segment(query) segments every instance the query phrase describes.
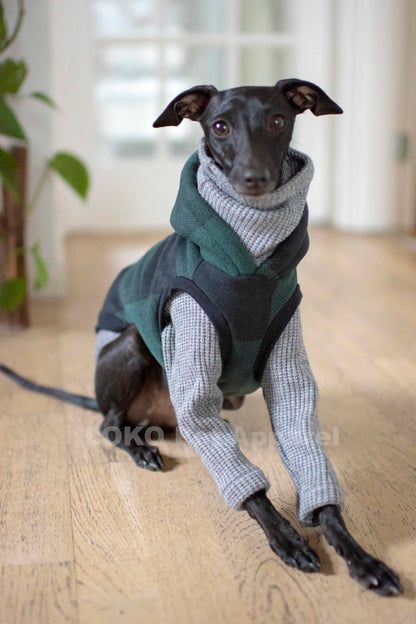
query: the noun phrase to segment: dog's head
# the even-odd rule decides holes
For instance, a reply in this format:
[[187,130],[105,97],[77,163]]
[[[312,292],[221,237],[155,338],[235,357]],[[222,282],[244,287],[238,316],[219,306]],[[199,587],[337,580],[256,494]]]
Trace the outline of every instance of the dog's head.
[[282,161],[288,149],[292,134],[296,115],[310,109],[314,115],[339,114],[342,110],[321,88],[314,84],[297,79],[280,80],[274,87],[242,87],[220,91],[210,85],[196,86],[178,95],[166,108],[154,123],[153,127],[178,126],[185,117],[201,124],[210,153],[216,162],[226,175],[237,192],[246,196],[259,196],[272,191],[279,186]]

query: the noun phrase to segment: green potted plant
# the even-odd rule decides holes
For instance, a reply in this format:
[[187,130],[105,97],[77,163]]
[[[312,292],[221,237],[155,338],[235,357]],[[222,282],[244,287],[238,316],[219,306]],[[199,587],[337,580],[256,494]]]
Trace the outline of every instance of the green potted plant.
[[25,60],[8,58],[6,51],[16,39],[21,28],[25,13],[23,0],[17,0],[17,16],[12,28],[8,28],[2,0],[0,0],[0,181],[2,196],[2,210],[0,214],[0,313],[10,325],[26,327],[29,323],[28,292],[26,265],[28,258],[34,263],[35,289],[42,289],[48,281],[48,270],[37,241],[28,247],[25,238],[26,222],[39,200],[50,172],[56,172],[82,199],[86,199],[89,186],[89,176],[87,168],[79,158],[68,152],[57,152],[46,160],[41,174],[33,192],[29,198],[27,191],[27,169],[29,140],[15,111],[15,103],[23,97],[31,98],[56,110],[56,106],[49,96],[42,92],[21,93],[28,71],[28,65]]

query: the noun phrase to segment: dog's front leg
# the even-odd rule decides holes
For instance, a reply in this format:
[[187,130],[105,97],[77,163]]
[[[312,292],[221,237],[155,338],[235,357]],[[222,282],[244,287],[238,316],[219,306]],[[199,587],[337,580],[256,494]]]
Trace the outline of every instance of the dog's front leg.
[[215,481],[227,504],[234,509],[242,509],[242,505],[247,498],[257,491],[269,488],[269,483],[263,472],[243,455],[232,427],[220,414],[223,403],[223,395],[218,383],[222,373],[222,362],[219,341],[215,328],[206,314],[194,299],[186,293],[176,293],[166,307],[172,321],[163,329],[162,340],[165,367],[171,400],[177,417],[179,429],[182,435],[196,450]]
[[328,504],[343,506],[343,496],[334,471],[321,438],[321,434],[317,411],[318,395],[318,388],[310,367],[303,341],[300,314],[298,309],[289,322],[270,354],[262,379],[262,388],[269,412],[276,440],[282,460],[296,486],[298,497],[298,516],[301,523],[307,526],[313,526],[313,512],[318,508]]
[[344,521],[338,508],[332,505],[326,505],[316,511],[316,518],[322,528],[327,542],[334,547],[337,553],[345,559],[351,577],[365,587],[380,595],[396,595],[403,592],[403,588],[400,582],[398,575],[381,561],[366,553],[358,543],[353,539],[345,525]]
[[274,507],[266,495],[265,491],[261,491],[254,494],[247,499],[243,506],[252,518],[257,521],[263,530],[267,538],[272,549],[286,564],[299,569],[305,572],[315,572],[320,570],[320,562],[318,557],[305,541],[290,524]]
[[393,595],[402,592],[401,584],[396,574],[383,563],[366,553],[349,534],[341,515],[343,499],[337,480],[320,437],[319,422],[317,418],[317,389],[303,343],[299,311],[297,311],[289,323],[272,352],[266,367],[262,382],[263,388],[283,462],[294,480],[298,493],[298,508],[300,521],[310,526],[320,525],[327,540],[346,561],[350,575],[362,585],[381,595]]
[[229,423],[221,418],[220,414],[223,398],[217,383],[222,371],[221,355],[217,335],[211,322],[195,301],[189,295],[179,294],[171,301],[168,309],[173,323],[164,329],[162,339],[166,369],[171,398],[177,415],[179,428],[184,438],[197,450],[205,465],[215,480],[225,500],[232,508],[247,511],[262,527],[273,550],[288,564],[305,571],[317,571],[320,565],[318,558],[303,539],[275,509],[267,498],[265,492],[269,485],[267,479],[261,470],[249,462],[240,449],[235,435]]

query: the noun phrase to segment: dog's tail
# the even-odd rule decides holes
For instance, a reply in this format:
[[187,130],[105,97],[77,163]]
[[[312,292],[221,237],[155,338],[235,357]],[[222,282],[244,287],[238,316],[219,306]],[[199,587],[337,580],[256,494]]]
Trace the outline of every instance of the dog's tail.
[[67,392],[63,390],[47,386],[40,385],[29,380],[21,376],[9,368],[1,364],[0,365],[0,371],[2,372],[22,387],[28,390],[50,396],[62,401],[73,404],[82,408],[98,412],[100,411],[97,401],[92,398]]

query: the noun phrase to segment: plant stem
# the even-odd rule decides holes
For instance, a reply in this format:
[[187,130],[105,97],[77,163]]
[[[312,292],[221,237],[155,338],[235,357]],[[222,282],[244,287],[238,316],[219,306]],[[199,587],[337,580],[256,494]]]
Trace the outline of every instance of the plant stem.
[[44,187],[47,180],[49,169],[49,165],[47,162],[35,188],[31,201],[27,205],[25,211],[27,215],[31,214],[33,210],[39,199]]
[[24,0],[18,0],[19,10],[15,26],[13,31],[9,38],[6,40],[0,48],[0,53],[2,53],[6,48],[10,46],[17,36],[21,27],[25,11],[24,6]]
[[[20,253],[21,249],[25,247],[25,218],[24,211],[26,191],[27,169],[27,146],[12,146],[11,152],[17,163],[16,174],[19,201],[4,185],[2,190],[3,208],[3,224],[5,236],[2,242],[3,252],[3,263],[2,274],[3,281],[17,280],[26,282],[26,262],[25,254]],[[26,298],[13,312],[7,313],[8,324],[27,328],[29,322],[28,302]]]

